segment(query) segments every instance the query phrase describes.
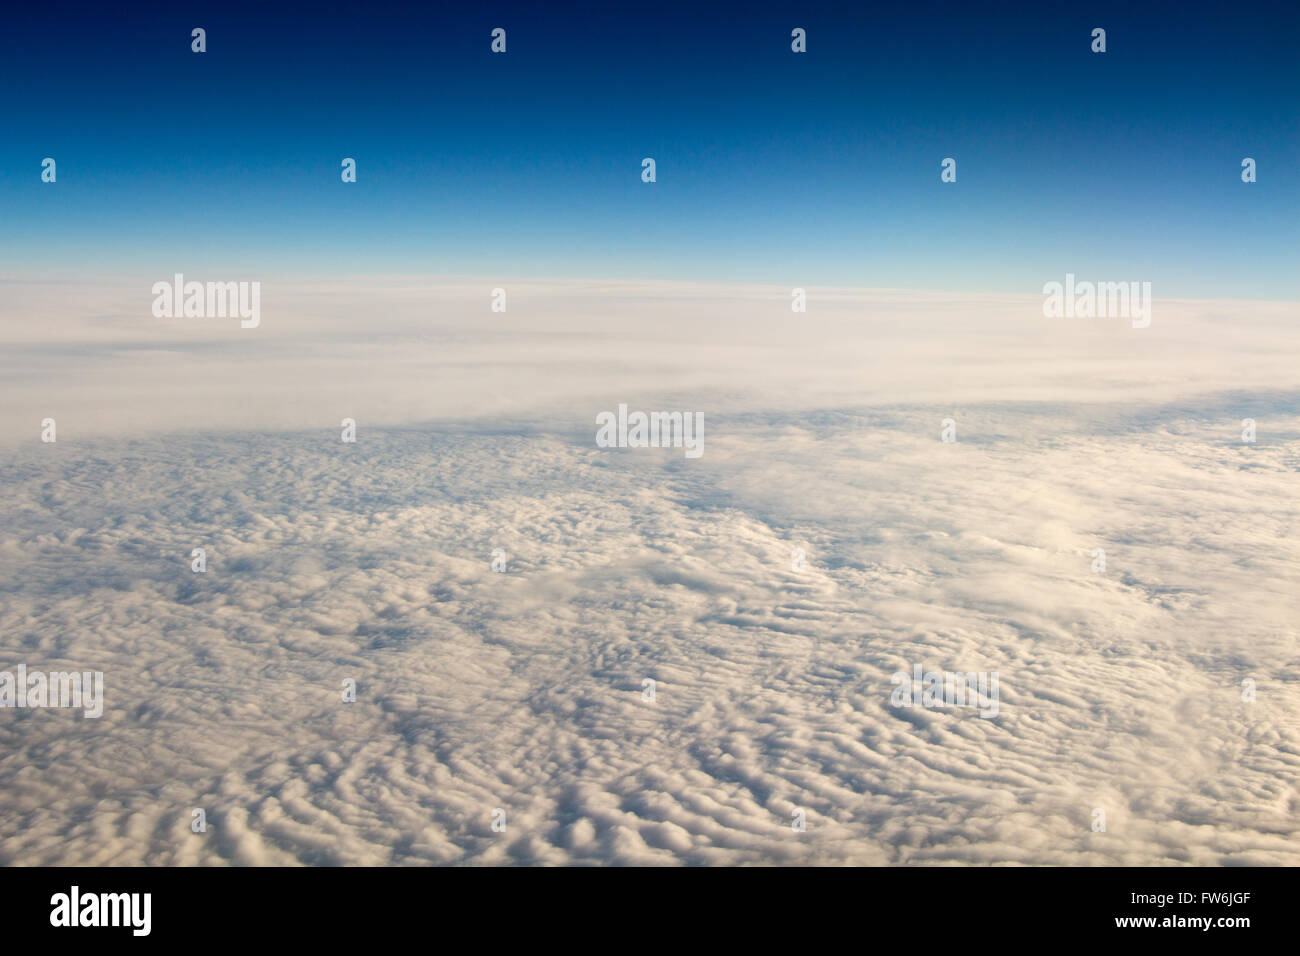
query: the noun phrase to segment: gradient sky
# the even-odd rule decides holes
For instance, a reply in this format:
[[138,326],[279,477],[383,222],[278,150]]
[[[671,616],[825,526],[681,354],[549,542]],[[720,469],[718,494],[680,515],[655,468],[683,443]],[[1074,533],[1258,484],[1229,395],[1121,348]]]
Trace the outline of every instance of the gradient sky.
[[[477,5],[429,3],[407,12],[375,3],[280,13],[267,3],[235,16],[227,4],[125,14],[61,3],[11,11],[0,39],[0,269],[7,273],[261,276],[278,273],[419,273],[493,276],[674,278],[1032,293],[1069,270],[1084,278],[1151,281],[1156,297],[1300,298],[1300,13],[1295,5],[1095,4],[1083,14],[1038,5],[894,4],[844,13],[808,2],[724,14],[662,4]],[[491,28],[508,29],[507,55],[489,53]],[[191,27],[208,29],[208,53],[190,53]],[[958,183],[940,183],[940,159],[958,159]],[[1107,28],[1108,53],[1089,52],[1092,27]],[[357,158],[358,183],[340,183],[341,158]],[[641,157],[657,158],[658,183],[640,182]],[[790,29],[808,30],[808,53],[790,53]],[[1239,181],[1243,156],[1258,160],[1258,183]],[[42,157],[58,160],[58,183],[40,182]]]

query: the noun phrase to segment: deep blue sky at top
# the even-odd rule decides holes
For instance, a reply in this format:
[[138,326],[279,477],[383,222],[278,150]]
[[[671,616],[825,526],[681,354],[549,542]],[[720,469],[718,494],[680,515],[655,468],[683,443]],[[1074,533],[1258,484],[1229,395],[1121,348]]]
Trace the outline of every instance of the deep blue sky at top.
[[[1071,270],[1083,278],[1152,280],[1156,295],[1300,299],[1300,4],[1290,3],[893,3],[682,5],[658,3],[456,3],[259,6],[26,4],[6,12],[0,31],[0,272],[264,275],[291,273],[454,273],[486,276],[647,277],[1030,292]],[[208,53],[190,53],[190,28],[207,28]],[[508,53],[489,53],[491,28],[508,30]],[[957,158],[958,183],[940,183],[940,160]],[[358,183],[340,183],[342,157],[358,160]],[[57,159],[58,183],[40,183],[40,160]],[[1107,29],[1108,53],[1090,53],[1090,31]],[[807,29],[808,53],[790,52],[790,30]],[[658,183],[642,184],[640,160],[657,159]],[[1240,182],[1244,156],[1258,160],[1258,183]]]

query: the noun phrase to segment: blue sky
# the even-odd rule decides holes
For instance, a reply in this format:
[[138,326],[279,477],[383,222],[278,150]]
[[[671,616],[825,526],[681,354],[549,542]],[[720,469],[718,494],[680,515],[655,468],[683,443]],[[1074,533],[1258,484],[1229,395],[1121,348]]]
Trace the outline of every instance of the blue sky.
[[[0,41],[0,250],[6,270],[46,273],[441,273],[493,276],[674,278],[1034,293],[1069,270],[1083,277],[1152,281],[1156,296],[1297,299],[1300,243],[1300,15],[1293,4],[1206,7],[1184,4],[1093,4],[1085,14],[1035,5],[897,5],[840,13],[833,5],[797,4],[718,14],[660,4],[615,10],[606,5],[536,7],[427,5],[411,10],[376,5],[284,13],[263,3],[246,14],[210,13],[202,6],[127,15],[66,5],[18,12]],[[508,53],[489,53],[490,29],[508,29]],[[189,52],[191,27],[208,29],[208,53]],[[790,53],[790,29],[808,30],[808,53]],[[958,183],[939,182],[940,160],[957,158]],[[358,183],[340,183],[342,157],[357,158]],[[1257,159],[1259,182],[1240,182],[1241,157]],[[58,183],[40,182],[42,157],[58,160]],[[639,181],[643,156],[656,157],[658,183]],[[1108,52],[1089,51],[1092,27],[1107,28]]]

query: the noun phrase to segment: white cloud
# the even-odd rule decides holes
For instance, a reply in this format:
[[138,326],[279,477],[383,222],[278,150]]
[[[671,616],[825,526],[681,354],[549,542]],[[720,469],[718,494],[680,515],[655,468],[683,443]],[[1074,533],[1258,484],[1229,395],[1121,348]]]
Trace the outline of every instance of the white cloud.
[[[1239,446],[1189,419],[1169,419],[1177,440],[1112,419],[1027,448],[1017,435],[1047,423],[1027,413],[980,411],[957,445],[941,445],[921,414],[729,419],[695,469],[666,451],[608,452],[555,435],[446,435],[424,427],[370,433],[354,447],[307,435],[153,439],[95,451],[27,449],[5,471],[2,628],[12,653],[32,665],[103,669],[107,713],[97,722],[54,711],[0,713],[0,822],[6,863],[391,862],[1296,862],[1296,825],[1285,796],[1297,770],[1297,694],[1290,676],[1300,554],[1288,535],[1300,508],[1286,445]],[[890,708],[890,675],[917,662],[931,668],[1000,672],[1000,715]],[[190,807],[204,807],[214,827],[203,837],[187,831]],[[188,553],[208,547],[209,572],[191,574]],[[1108,573],[1090,573],[1092,547],[1107,547]],[[358,680],[358,703],[339,701],[342,678]],[[1240,701],[1241,678],[1258,680],[1258,701]],[[507,574],[490,571],[494,547],[510,554]],[[808,549],[808,570],[790,570],[795,543]],[[1107,809],[1108,833],[1090,831],[1095,806]],[[807,833],[789,829],[795,806],[808,811]],[[504,835],[489,829],[494,807],[509,815]],[[642,678],[657,680],[656,703],[641,701]]]
[[[168,342],[166,359],[142,351],[159,333],[117,318],[99,342],[74,308],[59,335],[3,323],[11,345],[5,379],[7,459],[0,469],[0,666],[103,670],[106,702],[99,721],[60,711],[0,710],[0,863],[1064,863],[1296,863],[1300,701],[1294,681],[1300,404],[1287,384],[1297,347],[1281,333],[1285,307],[1204,305],[1158,306],[1152,328],[1051,329],[1002,302],[838,293],[805,320],[748,291],[734,312],[718,312],[718,290],[592,286],[612,311],[585,307],[572,286],[541,317],[512,289],[508,322],[487,312],[487,288],[479,315],[456,313],[421,344],[396,327],[428,306],[425,286],[390,293],[371,343],[349,291],[297,306],[297,331],[277,330],[271,285],[264,285],[263,328]],[[593,414],[618,402],[704,411],[708,450],[695,462],[672,450],[597,450]],[[1000,715],[890,707],[891,674],[917,665],[1000,673]],[[57,402],[60,442],[42,446],[30,418]],[[343,414],[362,422],[355,446],[337,440]],[[1239,420],[1258,419],[1258,443],[1240,443]],[[189,572],[190,549],[208,549],[208,573]],[[190,833],[190,808],[207,810],[209,833]],[[939,420],[957,419],[958,442],[939,442]],[[357,679],[358,702],[340,702],[344,677]],[[510,555],[505,575],[489,567],[496,547]],[[807,550],[807,570],[791,570],[791,548]],[[1242,702],[1242,679],[1258,681],[1258,700]],[[1093,808],[1106,810],[1107,833],[1091,831]],[[1106,573],[1090,571],[1095,547],[1107,552]],[[794,808],[807,811],[807,832],[790,829]],[[490,829],[496,807],[508,813],[505,833]],[[655,703],[641,700],[645,677],[657,681]]]
[[[838,408],[900,403],[1077,402],[1164,402],[1240,388],[1252,392],[1294,388],[1296,304],[1157,301],[1151,328],[1134,331],[1125,320],[1044,319],[1041,295],[991,296],[810,288],[807,314],[791,313],[789,288],[690,283],[386,277],[300,280],[261,276],[262,322],[257,329],[241,329],[237,320],[153,318],[150,287],[161,275],[132,280],[38,281],[14,277],[0,284],[0,443],[30,441],[48,415],[70,439],[180,429],[336,428],[344,416],[366,426],[473,419],[498,426],[509,419],[582,420],[622,399],[640,408],[693,399],[712,412]],[[490,312],[491,288],[507,288],[509,312]]]

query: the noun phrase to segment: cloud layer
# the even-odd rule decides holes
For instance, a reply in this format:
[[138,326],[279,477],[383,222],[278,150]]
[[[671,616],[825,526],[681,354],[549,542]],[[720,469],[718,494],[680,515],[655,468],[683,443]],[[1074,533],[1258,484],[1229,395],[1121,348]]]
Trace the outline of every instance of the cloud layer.
[[[591,437],[533,430],[363,429],[355,446],[328,434],[178,436],[22,449],[4,471],[3,612],[6,655],[38,667],[104,670],[107,712],[98,722],[55,710],[0,712],[0,863],[277,863],[1297,863],[1300,696],[1295,684],[1299,409],[1294,395],[1274,398],[1257,444],[1241,444],[1232,419],[1241,404],[1124,408],[967,407],[959,416],[958,442],[944,445],[929,407],[718,415],[698,462],[668,450],[596,450]],[[1001,713],[890,707],[890,675],[919,663],[929,669],[998,671]],[[208,572],[192,574],[189,552],[208,549]],[[206,809],[208,833],[189,832],[193,807]],[[343,678],[358,683],[356,703],[340,701]],[[490,570],[494,548],[509,554],[506,573]],[[1090,570],[1095,547],[1107,551],[1106,573]],[[1242,701],[1242,679],[1257,681],[1257,701]],[[806,549],[807,569],[792,570],[792,548]],[[1107,832],[1092,831],[1093,809],[1106,811]],[[506,831],[491,830],[494,809],[506,811]],[[657,682],[654,703],[643,700],[643,679]],[[806,832],[791,829],[795,809],[806,812]]]
[[[149,316],[149,277],[137,283],[5,281],[0,299],[0,668],[103,670],[107,709],[98,721],[60,710],[0,710],[0,864],[888,863],[1246,864],[1299,863],[1300,695],[1296,683],[1300,409],[1294,303],[1157,303],[1148,330],[1118,320],[1044,320],[1040,299],[812,289],[806,315],[790,312],[790,289],[619,282],[563,283],[411,279],[265,280],[261,328]],[[705,453],[595,447],[595,414],[619,405],[704,413]],[[1000,712],[891,707],[892,674],[914,668],[999,674]],[[508,287],[508,313],[488,310],[495,286]],[[57,418],[58,442],[38,441],[44,417]],[[342,418],[358,420],[357,443],[339,441]],[[206,811],[208,832],[191,833],[192,809]],[[207,551],[207,572],[191,573],[190,552]],[[1256,419],[1257,441],[1241,442],[1242,418]],[[957,441],[940,441],[942,419],[953,419]],[[344,680],[356,680],[357,701],[341,701]]]
[[[190,280],[261,280],[261,325],[241,330],[238,319],[161,319],[151,316],[151,286],[171,273],[132,280],[0,278],[0,445],[34,441],[44,418],[53,417],[68,440],[180,430],[335,429],[344,416],[369,426],[472,420],[494,427],[521,420],[564,429],[624,400],[644,408],[693,406],[710,414],[756,410],[798,411],[916,403],[1069,402],[1168,402],[1236,390],[1251,393],[1296,389],[1295,303],[1183,302],[1156,298],[1150,329],[1134,330],[1127,319],[1046,319],[1038,288],[1018,297],[810,287],[807,313],[792,313],[790,287],[661,282],[385,277],[299,280],[255,275],[186,275]],[[507,291],[507,312],[491,312],[493,288]]]

